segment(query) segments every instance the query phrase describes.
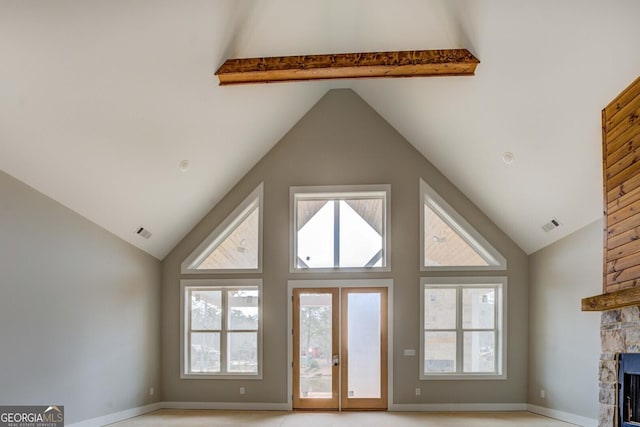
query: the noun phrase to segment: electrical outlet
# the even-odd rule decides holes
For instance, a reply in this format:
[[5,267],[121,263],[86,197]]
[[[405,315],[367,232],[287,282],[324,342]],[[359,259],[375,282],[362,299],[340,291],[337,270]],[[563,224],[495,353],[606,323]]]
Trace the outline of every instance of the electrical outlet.
[[544,398],[546,397],[546,393],[544,389],[541,389],[540,392],[540,398]]
[[415,390],[415,394],[416,396],[420,396],[421,394],[421,388],[416,388]]
[[153,396],[155,391],[154,388],[155,387],[150,387],[149,390],[149,395],[152,396]]
[[245,393],[245,387],[240,387],[239,391],[241,395],[244,395]]

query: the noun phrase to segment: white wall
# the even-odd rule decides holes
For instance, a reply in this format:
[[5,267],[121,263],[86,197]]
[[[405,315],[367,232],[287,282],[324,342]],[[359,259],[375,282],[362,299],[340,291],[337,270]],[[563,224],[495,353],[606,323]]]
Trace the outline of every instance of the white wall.
[[[603,237],[603,223],[599,220],[531,255],[529,266],[529,361],[528,402],[537,406],[593,419],[598,418],[598,369],[600,349],[600,314],[596,312],[581,312],[581,298],[602,293]],[[540,390],[545,390],[546,398],[540,398]]]
[[[5,173],[0,172],[0,405],[56,404],[65,406],[65,420],[67,424],[151,403],[159,400],[160,328],[160,262]],[[155,387],[155,396],[149,396],[150,386]]]

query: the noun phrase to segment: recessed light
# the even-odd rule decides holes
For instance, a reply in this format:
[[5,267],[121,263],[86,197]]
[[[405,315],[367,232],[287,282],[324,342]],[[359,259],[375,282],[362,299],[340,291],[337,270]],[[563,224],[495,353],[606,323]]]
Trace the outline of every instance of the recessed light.
[[514,162],[515,158],[514,154],[511,152],[504,152],[502,156],[502,158],[505,164],[510,164]]
[[179,163],[179,167],[180,171],[185,172],[189,170],[190,165],[188,160],[183,160]]

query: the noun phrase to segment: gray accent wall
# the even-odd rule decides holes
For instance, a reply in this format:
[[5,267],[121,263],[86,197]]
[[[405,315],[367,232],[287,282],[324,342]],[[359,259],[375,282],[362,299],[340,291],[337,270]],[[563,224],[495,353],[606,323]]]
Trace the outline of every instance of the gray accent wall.
[[[600,312],[581,312],[581,298],[602,293],[603,244],[603,221],[599,220],[539,251],[530,256],[529,319],[529,347],[530,351],[529,370],[528,402],[533,405],[594,419],[598,418],[598,371],[600,351]],[[545,398],[540,397],[540,390],[545,390]]]
[[[441,173],[352,90],[341,89],[328,92],[237,184],[173,250],[162,262],[162,372],[164,401],[287,403],[287,339],[287,281],[293,279],[325,278],[324,274],[289,273],[289,186],[361,184],[391,184],[391,272],[332,275],[332,278],[390,278],[394,279],[393,321],[393,404],[438,403],[527,403],[528,303],[528,259],[525,253],[494,224]],[[500,252],[508,259],[507,272],[484,272],[485,275],[508,275],[508,363],[506,380],[476,381],[419,381],[419,356],[403,356],[403,349],[415,349],[419,355],[420,330],[419,313],[419,277],[438,274],[421,273],[419,269],[419,177],[423,179],[435,190]],[[240,202],[264,181],[264,259],[263,274],[246,277],[263,277],[264,343],[263,380],[220,380],[180,379],[180,279],[194,276],[180,275],[180,264]],[[416,387],[422,388],[422,396],[415,396]],[[246,395],[238,394],[241,386],[246,388]],[[224,275],[205,275],[200,277],[229,277]]]
[[[121,411],[158,401],[160,397],[160,261],[136,248],[10,176],[0,171],[0,405],[15,404],[64,405],[67,424]],[[155,396],[149,396],[149,387],[155,387]]]

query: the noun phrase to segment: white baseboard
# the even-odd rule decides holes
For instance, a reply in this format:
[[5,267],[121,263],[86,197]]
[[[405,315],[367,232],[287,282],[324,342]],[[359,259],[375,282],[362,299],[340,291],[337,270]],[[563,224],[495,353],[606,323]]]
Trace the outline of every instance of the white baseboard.
[[556,419],[584,427],[598,427],[598,420],[596,419],[589,418],[566,412],[553,409],[546,408],[534,405],[528,404],[526,409],[530,412],[541,415]]
[[82,421],[68,425],[68,427],[101,427],[161,409],[215,409],[220,410],[224,409],[229,410],[259,410],[290,411],[288,403],[275,403],[217,402],[158,402],[147,405]]
[[465,404],[455,403],[441,403],[439,404],[389,404],[389,411],[431,412],[449,412],[453,411],[462,412],[470,412],[475,411],[479,412],[488,411],[527,411],[527,403],[506,403],[502,404],[486,403],[469,403]]
[[68,425],[68,427],[101,427],[113,423],[154,411],[162,408],[163,402],[155,403],[118,412],[86,420],[76,423]]
[[240,402],[162,402],[161,404],[163,409],[200,409],[223,410],[252,410],[259,411],[290,411],[289,403],[262,403]]

